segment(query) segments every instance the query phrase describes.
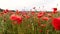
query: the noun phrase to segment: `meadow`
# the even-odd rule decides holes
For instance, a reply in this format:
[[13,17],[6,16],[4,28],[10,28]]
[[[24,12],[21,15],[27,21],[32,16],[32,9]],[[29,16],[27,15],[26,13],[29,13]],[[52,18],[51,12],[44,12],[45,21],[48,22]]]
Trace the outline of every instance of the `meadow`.
[[56,11],[56,8],[55,10],[50,12],[48,11],[20,11],[16,10],[15,12],[8,10],[4,10],[0,12],[0,34],[60,34],[60,30],[59,32],[60,28],[60,12],[58,11]]

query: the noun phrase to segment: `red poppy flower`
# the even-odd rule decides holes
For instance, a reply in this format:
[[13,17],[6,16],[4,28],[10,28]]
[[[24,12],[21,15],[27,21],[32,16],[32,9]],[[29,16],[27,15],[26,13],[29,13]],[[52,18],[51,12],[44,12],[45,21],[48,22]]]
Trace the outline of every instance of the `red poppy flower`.
[[23,14],[21,15],[27,15],[27,12],[25,11],[20,12]]
[[4,12],[2,13],[6,13],[10,10],[7,9],[2,11]]
[[14,14],[10,16],[10,19],[14,21],[16,20],[16,15]]
[[18,21],[17,22],[19,25],[22,21],[22,17],[14,14],[10,16],[10,19],[14,21]]
[[57,8],[53,8],[53,13],[57,13]]
[[33,15],[36,13],[33,11],[30,13]]
[[56,18],[54,18],[52,22],[53,27],[57,30],[60,30],[60,17]]
[[42,20],[44,20],[48,21],[50,19],[47,17],[42,17]]
[[38,18],[40,18],[46,13],[43,12],[39,12],[37,15]]
[[26,16],[27,19],[31,18],[29,17],[31,16]]
[[8,12],[10,10],[6,9],[5,11]]
[[7,13],[7,11],[3,10],[3,13]]
[[16,14],[19,14],[19,12],[20,11],[16,10]]
[[53,11],[57,11],[57,8],[53,8]]

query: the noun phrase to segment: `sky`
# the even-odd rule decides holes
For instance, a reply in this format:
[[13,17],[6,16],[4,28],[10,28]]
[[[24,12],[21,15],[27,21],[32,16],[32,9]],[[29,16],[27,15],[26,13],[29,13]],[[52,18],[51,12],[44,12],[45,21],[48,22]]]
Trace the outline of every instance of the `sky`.
[[38,11],[42,10],[43,12],[43,10],[46,11],[47,10],[48,11],[52,11],[52,7],[53,9],[54,7],[58,8],[59,11],[60,9],[60,0],[0,0],[0,8],[4,9],[15,10],[26,10],[27,11],[34,10],[33,7],[36,7],[37,12]]

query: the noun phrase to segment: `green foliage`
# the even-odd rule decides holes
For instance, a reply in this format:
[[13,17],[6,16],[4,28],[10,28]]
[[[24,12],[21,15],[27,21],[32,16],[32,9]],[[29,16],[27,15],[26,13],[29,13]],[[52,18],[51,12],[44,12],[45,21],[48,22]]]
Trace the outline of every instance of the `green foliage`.
[[[8,12],[7,14],[5,14],[2,16],[0,16],[0,34],[60,34],[60,31],[56,31],[53,27],[51,23],[52,20],[50,19],[47,21],[42,20],[41,18],[39,19],[38,19],[36,14],[34,15],[29,15],[32,16],[28,19],[27,20],[24,16],[23,19],[23,20],[21,24],[13,24],[14,21],[12,21],[9,19],[10,15]],[[60,13],[56,13],[58,14],[52,14],[53,17],[57,17],[60,16]],[[38,25],[38,20],[39,20],[41,24],[39,25],[43,24],[46,24],[46,26],[44,27]],[[6,21],[3,20],[6,19]],[[44,16],[45,16],[45,15],[44,14]],[[40,30],[41,30],[41,31],[40,32]]]

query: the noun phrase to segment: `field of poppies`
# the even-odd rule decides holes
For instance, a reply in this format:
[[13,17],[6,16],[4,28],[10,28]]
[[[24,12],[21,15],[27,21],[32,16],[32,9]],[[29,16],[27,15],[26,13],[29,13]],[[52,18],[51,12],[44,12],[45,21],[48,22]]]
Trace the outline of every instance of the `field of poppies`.
[[58,9],[57,8],[53,8],[53,11],[50,12],[46,11],[48,12],[44,11],[19,11],[17,10],[14,12],[7,9],[0,12],[0,34],[60,34],[60,12],[56,10]]

